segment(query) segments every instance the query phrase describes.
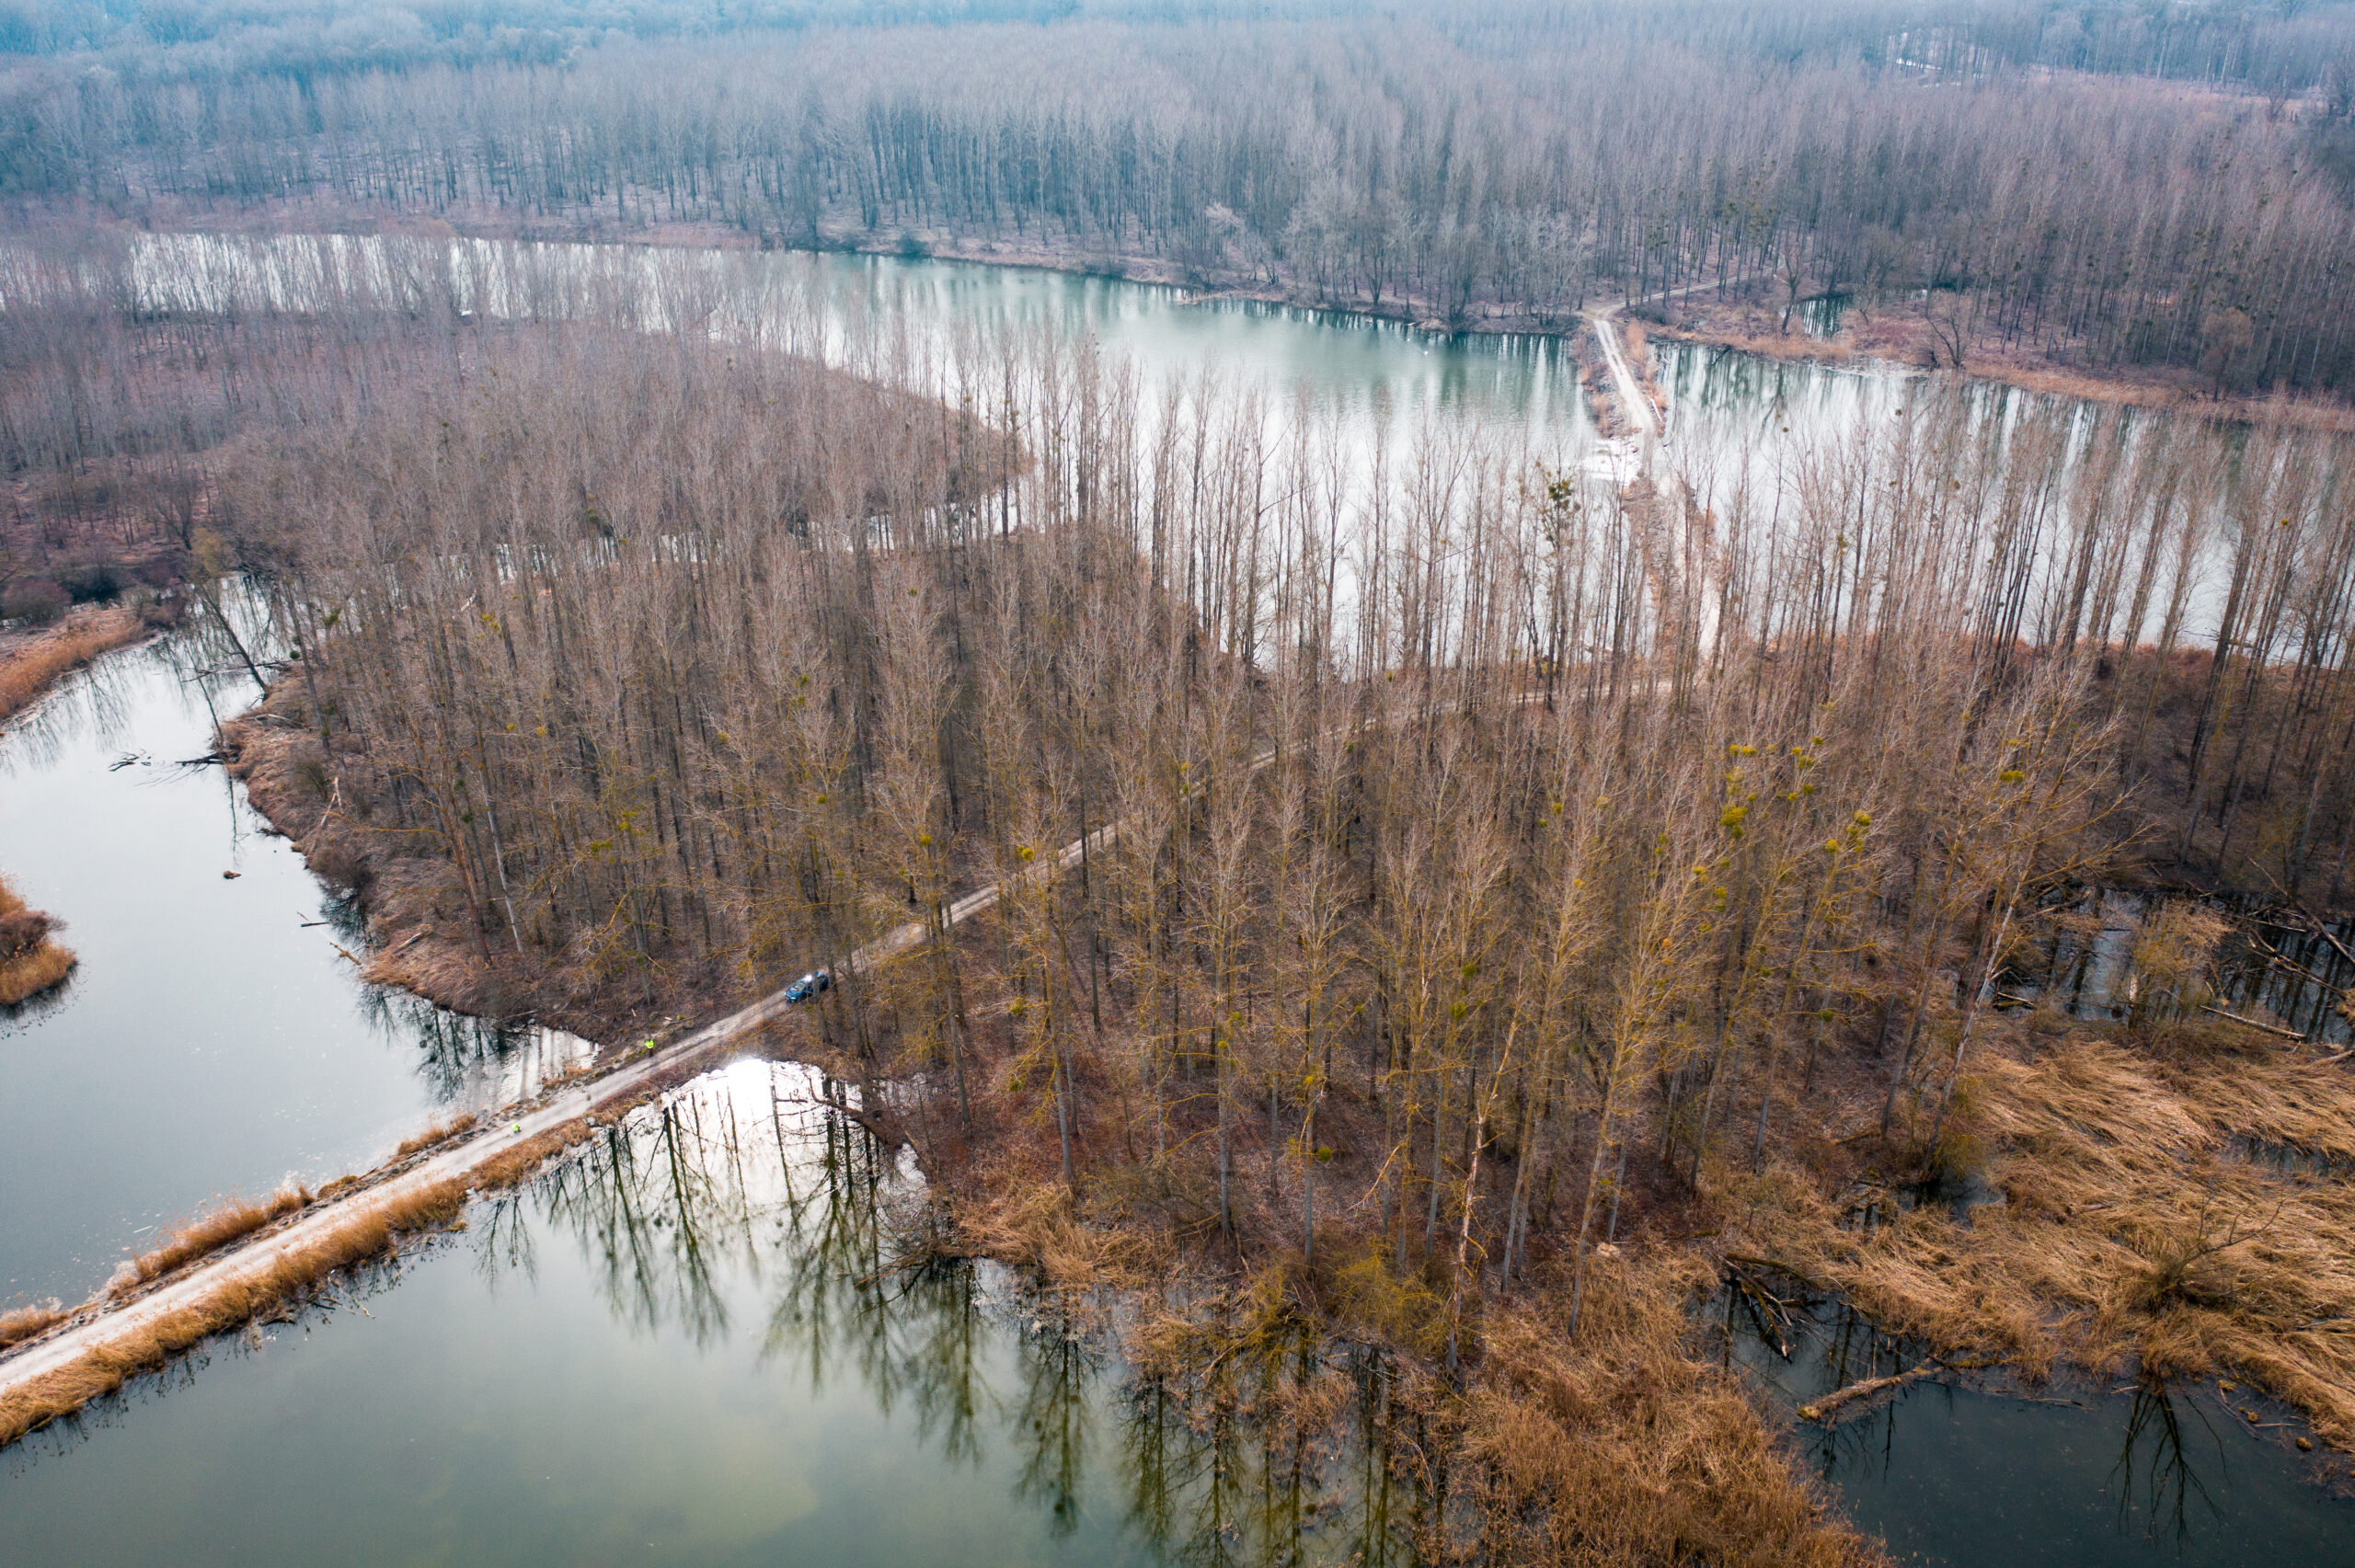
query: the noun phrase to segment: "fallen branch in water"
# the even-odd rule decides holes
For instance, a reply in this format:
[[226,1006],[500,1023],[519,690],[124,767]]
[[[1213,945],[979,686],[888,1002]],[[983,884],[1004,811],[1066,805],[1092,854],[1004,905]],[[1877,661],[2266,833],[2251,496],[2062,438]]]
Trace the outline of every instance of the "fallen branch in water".
[[1818,1400],[1799,1406],[1797,1413],[1803,1419],[1827,1425],[1833,1424],[1833,1416],[1843,1409],[1887,1391],[1901,1388],[1944,1369],[1939,1362],[1932,1359],[1906,1372],[1850,1384]]
[[1729,1253],[1725,1258],[1729,1264],[1781,1273],[1820,1293],[1829,1295],[1836,1292],[1832,1285],[1786,1262],[1760,1255]]

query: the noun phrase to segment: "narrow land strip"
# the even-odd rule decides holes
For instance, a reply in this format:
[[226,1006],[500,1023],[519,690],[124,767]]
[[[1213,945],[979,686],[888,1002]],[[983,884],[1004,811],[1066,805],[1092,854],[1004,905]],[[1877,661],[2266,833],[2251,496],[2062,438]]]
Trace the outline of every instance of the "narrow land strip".
[[[781,989],[737,1012],[587,1081],[563,1085],[530,1103],[504,1109],[483,1129],[416,1158],[326,1188],[329,1196],[280,1225],[211,1255],[153,1289],[120,1299],[101,1296],[0,1357],[0,1446],[112,1389],[154,1359],[159,1337],[167,1351],[181,1348],[169,1325],[193,1320],[217,1327],[217,1303],[233,1300],[250,1313],[276,1303],[288,1280],[304,1285],[322,1271],[304,1263],[344,1251],[356,1225],[378,1251],[400,1223],[371,1224],[371,1219],[446,1220],[465,1192],[510,1184],[584,1132],[592,1117],[619,1114],[678,1082],[730,1047],[752,1037],[793,1005]],[[957,899],[944,913],[953,926],[994,908],[1009,885],[1052,876],[1112,843],[1118,829],[1109,825],[1067,845],[1052,859]],[[933,936],[926,921],[903,924],[857,949],[837,967],[855,977],[921,946]]]

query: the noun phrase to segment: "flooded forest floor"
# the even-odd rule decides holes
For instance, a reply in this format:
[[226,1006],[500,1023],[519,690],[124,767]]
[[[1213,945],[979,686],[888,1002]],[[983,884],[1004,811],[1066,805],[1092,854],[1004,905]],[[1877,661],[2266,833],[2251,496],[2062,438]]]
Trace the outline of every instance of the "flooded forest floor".
[[[1315,1430],[1348,1405],[1350,1385],[1331,1370],[1286,1371],[1304,1335],[1380,1346],[1398,1355],[1420,1432],[1418,1482],[1455,1499],[1445,1532],[1518,1553],[1626,1562],[1690,1551],[1789,1562],[1868,1562],[1877,1554],[1793,1469],[1778,1429],[1792,1419],[1845,1420],[1911,1380],[1860,1387],[1796,1415],[1709,1354],[1694,1310],[1729,1289],[1772,1341],[1809,1304],[1844,1303],[1923,1356],[1912,1378],[2028,1391],[2074,1378],[2208,1386],[2338,1491],[2349,1489],[2355,1430],[2355,1088],[2339,1050],[2220,1017],[2143,1009],[2115,1022],[2082,1022],[2052,997],[2011,1000],[1980,1023],[1972,1066],[1942,1122],[1914,1095],[1890,1099],[1880,1035],[1851,1024],[1814,1041],[1752,1167],[1745,1130],[1760,1115],[1757,1084],[1734,1086],[1725,1125],[1745,1128],[1690,1170],[1664,1156],[1671,1129],[1648,1110],[1580,1285],[1574,1180],[1592,1156],[1592,1127],[1571,1127],[1527,1186],[1536,1196],[1520,1275],[1496,1290],[1458,1288],[1453,1239],[1391,1215],[1381,1201],[1385,1116],[1370,1034],[1337,1052],[1318,1113],[1316,1162],[1302,1162],[1270,1117],[1232,1126],[1231,1227],[1200,1151],[1219,1134],[1213,1063],[1179,1054],[1160,1111],[1142,1109],[1111,1065],[1136,1050],[1107,1039],[1074,1053],[1069,1127],[1047,1109],[993,919],[961,927],[956,950],[965,1025],[955,1068],[924,1042],[922,988],[886,970],[771,1025],[775,1050],[862,1085],[867,1123],[916,1147],[937,1196],[935,1228],[903,1238],[896,1268],[951,1255],[1012,1263],[1083,1314],[1116,1327],[1131,1364],[1207,1399]],[[262,706],[224,727],[224,748],[256,805],[326,878],[355,890],[375,943],[362,972],[468,1011],[532,1014],[607,1043],[609,1059],[741,1003],[746,982],[715,956],[620,979],[529,968],[471,934],[450,864],[371,811],[366,759],[322,750],[298,681],[285,680]],[[1487,1152],[1497,1194],[1511,1191],[1526,1152],[1503,1137]],[[1921,1048],[1954,1034],[1954,1004],[1933,1001]],[[1565,1333],[1565,1304],[1583,1291],[1581,1332]]]

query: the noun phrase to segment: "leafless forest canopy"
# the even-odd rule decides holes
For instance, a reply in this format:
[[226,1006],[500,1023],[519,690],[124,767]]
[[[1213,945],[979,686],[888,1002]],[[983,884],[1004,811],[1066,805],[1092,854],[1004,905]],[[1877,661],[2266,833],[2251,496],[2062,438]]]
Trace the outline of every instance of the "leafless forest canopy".
[[[833,962],[836,984],[786,1027],[920,1148],[964,1239],[1068,1283],[1152,1283],[1189,1262],[1237,1288],[1157,1343],[1201,1370],[1309,1322],[1398,1349],[1489,1561],[1851,1562],[1872,1556],[1791,1472],[1737,1384],[1691,1355],[1685,1309],[1721,1279],[1836,1294],[1926,1343],[2041,1375],[2059,1362],[2246,1377],[2355,1444],[2348,1185],[2247,1150],[2355,1162],[2342,1061],[2280,1042],[2349,1012],[2332,915],[2355,895],[2355,439],[2259,403],[2238,421],[1909,382],[1902,406],[1680,476],[1676,444],[1631,484],[1534,463],[1526,441],[1443,411],[1395,426],[1200,380],[1155,385],[1082,342],[923,329],[879,308],[844,327],[751,255],[705,268],[608,246],[511,310],[476,309],[437,231],[288,302],[157,309],[105,219],[395,215],[585,238],[717,224],[770,243],[1000,243],[1327,303],[1559,326],[1584,302],[1746,279],[1786,301],[1832,288],[2096,364],[2190,368],[2220,385],[2340,388],[2349,374],[2347,10],[1699,6],[1033,17],[852,29],[817,9],[729,30],[683,10],[417,11],[389,44],[339,10],[11,12],[1,168],[18,216],[0,276],[0,454],[10,506],[0,591],[147,573],[268,698],[223,735],[253,798],[374,921],[368,976],[634,1042]],[[2304,929],[2300,1027],[2219,1005],[2220,892]],[[2035,988],[2082,979],[2121,883],[2142,895],[2118,1019],[2088,1028]],[[1895,1198],[1901,1178],[1992,1171],[2004,1196],[1966,1224]],[[911,921],[927,939],[865,973],[841,956]],[[988,882],[1003,898],[959,927],[950,902]]]
[[256,7],[39,8],[0,27],[16,50],[0,92],[0,187],[22,200],[71,200],[167,220],[193,207],[302,203],[343,217],[394,210],[545,233],[633,233],[656,224],[715,224],[767,242],[983,246],[1456,323],[1563,326],[1581,303],[1623,293],[1672,311],[1679,289],[1723,281],[1783,301],[1823,292],[1938,315],[1959,344],[1997,343],[2097,370],[2165,366],[2223,387],[2339,389],[2355,371],[2348,271],[2355,170],[2355,14],[2347,6],[1683,4],[1410,6],[1372,17],[1323,6],[971,13],[858,28],[821,6],[712,13],[691,7]]

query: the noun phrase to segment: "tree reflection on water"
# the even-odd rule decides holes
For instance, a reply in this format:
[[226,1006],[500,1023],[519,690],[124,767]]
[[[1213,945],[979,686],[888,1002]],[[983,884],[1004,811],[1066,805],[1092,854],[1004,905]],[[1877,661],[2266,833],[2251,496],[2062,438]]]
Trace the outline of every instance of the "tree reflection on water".
[[2154,1539],[2169,1533],[2179,1543],[2189,1540],[2195,1521],[2205,1524],[2222,1521],[2223,1512],[2194,1468],[2192,1447],[2182,1412],[2188,1410],[2207,1440],[2198,1447],[2209,1451],[2219,1475],[2224,1471],[2228,1460],[2220,1436],[2195,1402],[2186,1401],[2179,1410],[2165,1381],[2149,1378],[2135,1388],[2120,1456],[2111,1476],[2120,1532],[2132,1528],[2138,1512],[2144,1516],[2143,1530]]
[[[2182,1564],[2240,1562],[2253,1531],[2301,1541],[2338,1538],[2343,1505],[2315,1485],[2285,1448],[2216,1415],[2217,1391],[2147,1375],[2129,1391],[2101,1391],[2080,1381],[2027,1385],[1995,1371],[1977,1384],[1958,1369],[1916,1383],[1830,1425],[1796,1423],[1792,1437],[1855,1519],[1923,1562],[2137,1562],[2160,1546]],[[1810,1297],[1775,1316],[1734,1287],[1712,1301],[1707,1316],[1726,1359],[1788,1405],[1803,1404],[1833,1390],[1923,1365],[1927,1348],[1885,1331],[1840,1299]],[[2280,1562],[2333,1561],[2288,1546]]]
[[[477,1263],[489,1277],[536,1277],[536,1248],[567,1240],[590,1262],[609,1310],[640,1335],[676,1329],[705,1349],[742,1332],[760,1333],[760,1365],[803,1379],[812,1395],[846,1378],[882,1413],[913,1412],[917,1439],[947,1464],[978,1468],[992,1450],[1011,1455],[1015,1500],[1041,1512],[1055,1537],[1071,1535],[1088,1505],[1119,1507],[1145,1560],[1217,1563],[1414,1562],[1415,1489],[1396,1477],[1384,1436],[1391,1409],[1389,1369],[1370,1355],[1338,1364],[1356,1393],[1327,1431],[1280,1418],[1284,1392],[1338,1370],[1305,1335],[1207,1390],[1136,1378],[1100,1335],[1076,1332],[1058,1308],[995,1265],[936,1258],[901,1267],[904,1241],[936,1220],[911,1154],[889,1150],[838,1107],[856,1092],[798,1065],[747,1059],[699,1080],[607,1127],[523,1189],[478,1203],[472,1215]],[[757,1325],[733,1321],[748,1278],[767,1312]]]

